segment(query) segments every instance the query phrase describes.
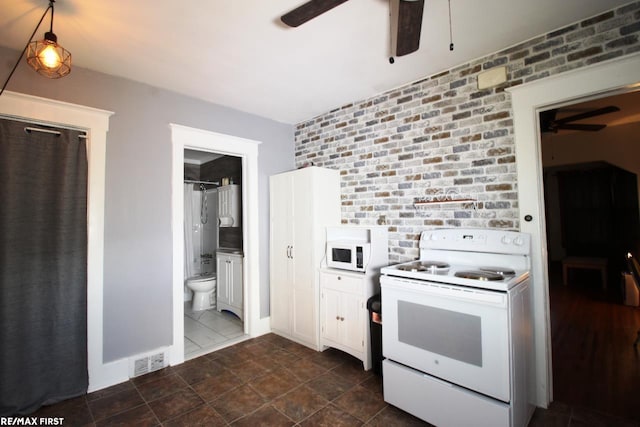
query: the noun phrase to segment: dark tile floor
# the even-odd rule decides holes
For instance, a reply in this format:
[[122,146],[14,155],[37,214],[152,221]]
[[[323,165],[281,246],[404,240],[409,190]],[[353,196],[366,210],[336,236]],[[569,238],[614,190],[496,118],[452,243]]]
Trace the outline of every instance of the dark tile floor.
[[[181,365],[164,369],[97,392],[42,408],[31,416],[64,417],[64,426],[244,426],[396,426],[429,425],[383,401],[381,379],[370,371],[363,371],[359,361],[339,351],[332,349],[319,353],[273,334],[268,334],[189,361]],[[580,411],[565,405],[555,404],[548,410],[537,409],[530,426],[587,426],[630,425],[621,420],[585,410]]]

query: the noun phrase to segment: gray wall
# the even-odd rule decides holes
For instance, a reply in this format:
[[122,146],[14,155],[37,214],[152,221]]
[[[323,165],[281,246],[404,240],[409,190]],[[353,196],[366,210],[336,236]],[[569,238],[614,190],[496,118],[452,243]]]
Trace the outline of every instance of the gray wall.
[[[169,122],[260,141],[259,156],[259,213],[261,293],[260,310],[262,318],[269,314],[268,249],[268,177],[275,173],[292,169],[294,165],[293,136],[292,126],[124,79],[76,67],[69,76],[59,80],[48,80],[36,74],[22,61],[7,89],[13,91],[114,111],[107,138],[106,174],[104,293],[104,362],[111,361],[167,345],[172,344],[172,266],[171,201],[171,140]],[[0,74],[4,80],[18,56],[18,52],[0,47]]]

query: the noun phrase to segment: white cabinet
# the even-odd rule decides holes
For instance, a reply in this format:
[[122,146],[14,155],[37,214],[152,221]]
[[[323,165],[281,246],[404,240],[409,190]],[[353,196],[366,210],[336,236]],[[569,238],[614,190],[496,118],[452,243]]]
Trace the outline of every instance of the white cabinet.
[[218,214],[220,227],[239,227],[241,222],[240,217],[240,186],[236,184],[232,184],[218,187]]
[[320,291],[321,295],[320,308],[321,342],[323,346],[332,347],[342,350],[362,360],[366,371],[371,368],[370,342],[369,332],[368,313],[366,306],[367,299],[373,294],[374,287],[370,278],[361,273],[353,273],[327,269],[320,272]]
[[325,252],[325,226],[336,225],[340,223],[340,192],[339,171],[316,167],[310,167],[276,175],[270,177],[270,311],[271,327],[274,332],[316,350],[320,350],[319,333],[319,268]]
[[243,267],[243,255],[223,253],[219,252],[216,256],[217,262],[217,311],[228,310],[235,314],[241,319],[243,319],[243,277],[242,273]]

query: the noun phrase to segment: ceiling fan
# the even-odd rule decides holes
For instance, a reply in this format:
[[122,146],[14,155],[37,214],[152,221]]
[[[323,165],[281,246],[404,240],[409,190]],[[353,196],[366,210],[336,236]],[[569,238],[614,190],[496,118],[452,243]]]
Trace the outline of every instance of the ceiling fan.
[[[419,46],[422,21],[424,6],[424,0],[391,0],[392,13],[393,19],[392,26],[395,30],[395,34],[392,34],[392,47],[395,47],[395,56],[403,56],[418,50]],[[285,24],[291,27],[297,27],[314,18],[315,18],[349,0],[310,0],[282,16],[281,21]]]
[[573,122],[615,112],[620,111],[619,107],[613,106],[608,106],[558,119],[555,119],[560,109],[553,109],[541,112],[540,115],[540,126],[542,132],[551,132],[556,133],[560,130],[595,131],[603,130],[606,126],[605,124],[595,124],[573,123]]

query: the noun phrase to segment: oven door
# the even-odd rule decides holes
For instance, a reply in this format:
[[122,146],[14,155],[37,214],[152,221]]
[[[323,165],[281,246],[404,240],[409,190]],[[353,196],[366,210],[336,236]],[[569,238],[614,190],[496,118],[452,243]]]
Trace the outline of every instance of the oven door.
[[508,297],[506,293],[388,276],[381,276],[383,323],[383,353],[386,358],[447,381],[506,402],[510,402],[510,366],[508,328]]

